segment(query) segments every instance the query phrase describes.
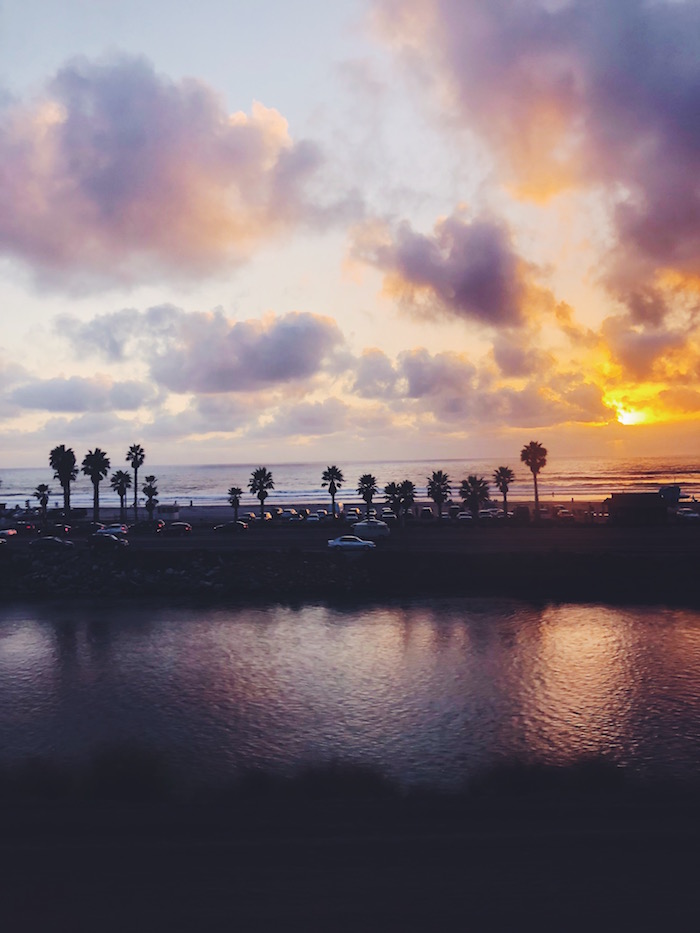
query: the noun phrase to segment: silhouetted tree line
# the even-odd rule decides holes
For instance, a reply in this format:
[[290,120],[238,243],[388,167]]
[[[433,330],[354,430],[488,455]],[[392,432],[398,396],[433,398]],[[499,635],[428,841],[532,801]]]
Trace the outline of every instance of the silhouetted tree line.
[[[100,483],[107,477],[111,465],[110,460],[106,453],[98,447],[88,452],[83,459],[79,470],[74,450],[62,444],[53,448],[49,455],[49,464],[62,489],[63,495],[63,512],[66,520],[70,519],[71,509],[70,501],[71,493],[71,486],[80,472],[89,477],[93,485],[93,521],[99,521],[99,497]],[[132,466],[134,478],[133,484],[134,492],[134,520],[138,521],[138,471],[145,461],[145,452],[141,445],[133,444],[127,452],[124,460]],[[121,520],[125,522],[126,512],[126,496],[132,486],[131,475],[125,470],[115,470],[110,479],[110,487],[119,495]],[[156,476],[148,476],[142,491],[147,499],[145,507],[151,517],[157,501]],[[32,495],[40,502],[44,523],[50,495],[52,491],[47,484],[39,484]]]
[[[121,521],[126,519],[126,498],[130,487],[134,489],[133,509],[134,521],[138,521],[138,473],[145,461],[145,451],[140,444],[132,444],[124,457],[133,470],[133,485],[130,473],[125,470],[115,470],[110,479],[111,489],[119,495]],[[49,464],[63,491],[64,517],[69,520],[71,485],[78,476],[79,470],[74,450],[59,444],[50,451]],[[80,469],[93,483],[93,520],[99,521],[99,484],[107,477],[111,464],[106,452],[97,447],[84,456]],[[398,518],[405,518],[415,503],[417,491],[412,480],[390,481],[383,489],[385,501]],[[457,492],[466,507],[475,518],[484,504],[490,501],[491,496],[489,482],[482,476],[470,475],[462,480]],[[546,464],[547,450],[537,441],[531,441],[521,449],[520,459],[530,470],[533,476],[535,503],[535,520],[539,519],[538,475]],[[426,493],[437,507],[438,517],[442,519],[442,508],[453,492],[450,476],[440,469],[427,478]],[[261,519],[264,513],[264,503],[274,486],[273,474],[263,465],[252,471],[248,484],[249,491],[259,500]],[[330,465],[322,472],[321,487],[327,488],[331,498],[332,516],[336,517],[336,495],[346,481],[342,470],[335,465]],[[379,491],[376,477],[367,472],[358,478],[357,493],[366,504],[366,516],[369,517],[372,504]],[[492,481],[503,497],[503,512],[507,515],[507,494],[516,476],[509,466],[499,466],[493,473]],[[145,508],[151,520],[158,501],[157,477],[148,474],[141,491],[146,497]],[[33,494],[40,504],[45,522],[51,488],[46,484],[39,484]],[[227,497],[237,520],[243,491],[238,485],[228,489]]]

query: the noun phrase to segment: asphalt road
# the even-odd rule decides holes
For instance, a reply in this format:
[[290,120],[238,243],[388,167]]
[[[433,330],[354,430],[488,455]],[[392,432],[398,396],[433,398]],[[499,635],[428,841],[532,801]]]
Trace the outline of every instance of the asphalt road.
[[[625,528],[606,525],[564,525],[518,526],[497,524],[475,526],[445,520],[441,522],[417,522],[404,528],[394,526],[389,537],[377,540],[378,546],[384,550],[407,551],[481,553],[553,552],[596,553],[603,551],[624,551],[628,553],[648,553],[656,551],[686,556],[690,553],[700,553],[700,527],[670,524],[662,527]],[[191,534],[178,537],[163,534],[134,536],[129,539],[131,550],[181,551],[186,550],[268,550],[291,549],[309,551],[327,550],[327,540],[353,531],[340,522],[317,525],[294,524],[285,525],[272,522],[261,525],[251,525],[247,531],[235,534],[214,533],[213,527],[194,526]],[[14,549],[26,549],[31,538],[20,534],[6,545]],[[74,537],[75,548],[88,548],[87,538]]]

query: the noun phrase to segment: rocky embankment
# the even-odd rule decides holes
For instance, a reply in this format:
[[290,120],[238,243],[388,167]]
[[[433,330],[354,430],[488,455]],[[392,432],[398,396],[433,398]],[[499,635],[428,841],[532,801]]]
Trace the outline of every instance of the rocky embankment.
[[3,549],[0,555],[0,590],[4,602],[62,599],[156,600],[160,602],[206,601],[225,605],[259,600],[280,601],[440,597],[444,595],[503,596],[541,600],[653,602],[693,606],[700,605],[698,562],[699,542],[685,548],[657,546],[640,549],[637,535],[632,531],[628,548],[623,541],[613,548],[559,546],[553,537],[550,546],[534,549],[506,541],[498,548],[444,551],[438,546],[416,549],[402,548],[393,543],[364,555],[341,554],[295,547],[259,547],[235,550],[198,548],[153,550],[130,549],[114,554],[93,554],[79,547],[65,553],[33,555],[30,549]]

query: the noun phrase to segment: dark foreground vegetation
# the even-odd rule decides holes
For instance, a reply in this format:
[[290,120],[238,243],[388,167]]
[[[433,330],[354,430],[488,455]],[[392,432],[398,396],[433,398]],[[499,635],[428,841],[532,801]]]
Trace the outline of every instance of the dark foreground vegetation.
[[545,930],[694,929],[697,904],[696,855],[700,834],[700,787],[675,782],[648,784],[600,761],[567,768],[508,766],[477,778],[457,793],[405,792],[377,773],[340,765],[307,771],[286,779],[249,773],[225,787],[178,789],[158,755],[142,749],[107,749],[77,773],[36,761],[0,772],[0,917],[6,930],[137,931],[184,930]]
[[228,605],[255,600],[286,601],[426,597],[448,595],[508,596],[540,600],[598,601],[700,605],[697,568],[700,564],[700,528],[675,525],[655,528],[619,528],[600,526],[463,528],[435,522],[429,527],[395,531],[368,555],[329,553],[325,540],[331,535],[325,527],[307,530],[297,528],[263,529],[228,539],[199,528],[187,539],[143,539],[116,552],[91,552],[83,542],[64,552],[36,554],[20,540],[0,548],[0,592],[4,601],[75,599],[185,601]]

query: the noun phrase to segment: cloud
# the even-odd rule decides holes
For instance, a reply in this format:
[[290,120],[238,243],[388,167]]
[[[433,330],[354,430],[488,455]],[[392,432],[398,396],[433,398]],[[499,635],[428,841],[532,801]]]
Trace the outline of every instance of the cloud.
[[417,0],[374,0],[375,23],[384,40],[395,48],[417,80],[440,95],[449,108],[443,119],[446,130],[454,135],[455,121],[487,142],[498,164],[501,179],[520,195],[541,200],[574,185],[604,193],[612,212],[615,245],[608,258],[607,284],[619,298],[639,307],[635,289],[669,282],[697,293],[700,273],[700,127],[697,112],[700,89],[700,59],[696,53],[700,29],[700,5],[690,2],[631,0]]
[[[411,422],[426,415],[435,419],[446,432],[463,432],[469,429],[507,429],[514,426],[535,428],[572,422],[587,423],[605,422],[614,418],[614,411],[604,401],[604,390],[592,380],[573,372],[558,372],[553,358],[545,355],[545,365],[526,372],[516,385],[497,374],[487,361],[477,364],[464,355],[453,352],[430,353],[425,347],[399,353],[394,362],[377,350],[364,355],[357,361],[357,377],[353,392],[364,398],[373,398],[389,407],[395,418]],[[382,378],[373,381],[371,375],[373,365]]]
[[38,379],[15,388],[10,395],[11,402],[23,408],[55,412],[81,413],[85,412],[132,411],[154,401],[156,393],[152,387],[144,383],[133,381],[114,381],[108,377],[85,378],[76,376],[68,378],[58,377],[44,380]]
[[363,351],[357,362],[354,381],[352,389],[353,393],[361,397],[377,399],[394,397],[398,375],[392,362],[384,352],[376,348],[370,348]]
[[271,420],[250,431],[251,437],[296,437],[304,440],[336,434],[345,430],[349,422],[350,407],[341,400],[336,398],[329,398],[319,402],[303,402],[282,406]]
[[352,249],[355,258],[375,266],[385,274],[384,288],[408,308],[428,316],[442,314],[493,326],[517,326],[524,322],[525,281],[526,264],[515,253],[507,226],[491,218],[477,218],[470,221],[460,214],[454,214],[435,223],[432,237],[415,231],[407,221],[402,222],[392,229],[388,224],[368,223],[356,231]]
[[651,378],[664,361],[683,350],[688,340],[688,333],[659,323],[639,324],[627,313],[609,317],[602,325],[602,334],[613,360],[621,367],[627,376],[638,380]]
[[343,335],[333,318],[305,312],[291,312],[281,316],[270,315],[261,320],[233,321],[220,312],[188,312],[168,304],[150,308],[143,312],[125,309],[83,322],[65,315],[57,319],[55,329],[69,341],[77,354],[95,353],[113,362],[137,359],[148,365],[151,376],[159,385],[174,392],[218,393],[245,392],[297,382],[311,378],[328,369],[342,368]]
[[554,362],[552,354],[536,348],[528,346],[521,335],[515,335],[509,332],[505,332],[497,335],[493,343],[493,353],[495,361],[504,377],[525,377],[552,370]]
[[176,82],[156,73],[144,58],[121,56],[99,61],[75,59],[58,71],[39,99],[3,106],[0,116],[0,252],[24,260],[43,284],[86,289],[103,285],[157,280],[165,274],[179,278],[203,275],[245,258],[256,244],[300,224],[327,223],[343,205],[313,200],[306,187],[317,183],[322,157],[313,141],[292,141],[285,119],[276,111],[254,102],[251,113],[227,113],[221,99],[210,87],[192,78]]

